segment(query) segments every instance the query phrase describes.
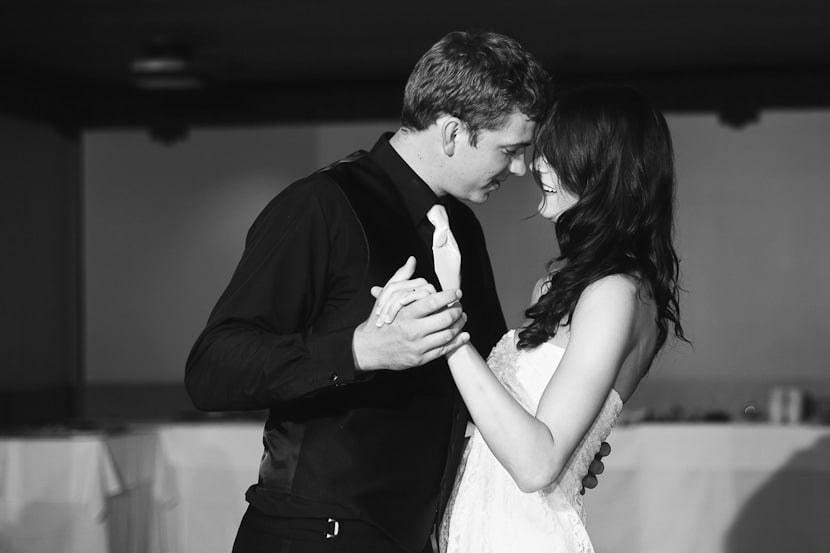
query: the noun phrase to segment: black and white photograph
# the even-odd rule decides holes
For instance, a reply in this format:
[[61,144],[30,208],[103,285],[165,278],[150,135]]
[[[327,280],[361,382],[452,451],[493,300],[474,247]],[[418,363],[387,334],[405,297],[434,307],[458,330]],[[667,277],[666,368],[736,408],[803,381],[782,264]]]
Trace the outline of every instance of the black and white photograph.
[[459,2],[138,0],[0,0],[0,492],[0,553],[829,553],[830,540],[830,4],[817,0]]

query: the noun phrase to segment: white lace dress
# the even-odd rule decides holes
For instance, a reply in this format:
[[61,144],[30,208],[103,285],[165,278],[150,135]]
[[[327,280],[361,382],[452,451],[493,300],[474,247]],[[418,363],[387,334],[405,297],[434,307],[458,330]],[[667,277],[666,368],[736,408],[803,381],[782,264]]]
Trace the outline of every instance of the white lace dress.
[[[589,553],[594,551],[584,525],[585,517],[580,492],[581,482],[602,441],[606,439],[614,425],[622,407],[620,396],[612,389],[593,424],[556,481],[545,489],[534,493],[522,492],[492,453],[476,429],[470,439],[440,531],[441,553],[535,553],[539,552],[574,553]],[[561,347],[547,343],[531,350],[517,350],[514,343],[514,330],[509,330],[488,356],[488,365],[515,398],[531,413],[535,412],[544,389],[557,367],[564,351]]]

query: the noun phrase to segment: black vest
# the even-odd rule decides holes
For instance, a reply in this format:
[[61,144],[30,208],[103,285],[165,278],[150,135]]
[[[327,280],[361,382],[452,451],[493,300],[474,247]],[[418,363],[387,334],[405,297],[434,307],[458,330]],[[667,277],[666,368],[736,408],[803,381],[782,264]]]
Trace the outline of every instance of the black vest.
[[[443,358],[407,371],[376,371],[360,377],[358,381],[272,409],[265,430],[266,453],[261,466],[259,484],[249,491],[249,502],[281,516],[298,516],[358,518],[375,524],[408,550],[420,553],[451,489],[462,447],[467,415]],[[366,319],[375,301],[367,291],[374,285],[382,285],[410,254],[417,257],[417,274],[436,284],[430,249],[421,240],[392,181],[367,155],[360,155],[323,170],[343,192],[363,230],[366,246],[364,293],[359,293],[350,301],[316,319],[312,331],[324,333],[357,326]],[[486,356],[505,328],[480,227],[468,207],[451,199],[451,224],[464,257],[462,275],[463,301],[469,320],[466,327],[479,351]]]

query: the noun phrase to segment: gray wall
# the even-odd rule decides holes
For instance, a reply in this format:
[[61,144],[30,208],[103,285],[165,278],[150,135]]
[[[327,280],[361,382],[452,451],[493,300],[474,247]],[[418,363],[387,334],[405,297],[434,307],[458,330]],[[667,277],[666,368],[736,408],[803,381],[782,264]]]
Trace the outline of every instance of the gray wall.
[[0,115],[0,240],[2,255],[0,262],[0,387],[0,425],[30,423],[71,414],[74,388],[79,383],[80,307],[80,144],[77,137],[63,135],[47,126]]
[[[689,407],[739,409],[747,402],[761,402],[770,384],[793,381],[823,392],[830,390],[827,362],[830,352],[830,293],[825,283],[830,280],[830,224],[823,213],[830,204],[830,112],[764,112],[760,122],[739,130],[722,126],[713,115],[672,115],[668,117],[675,144],[678,176],[677,244],[682,261],[683,285],[689,292],[682,297],[684,323],[694,346],[668,347],[637,396],[639,404],[685,404]],[[86,132],[83,137],[86,299],[86,378],[91,385],[168,384],[179,386],[187,352],[238,261],[247,227],[266,202],[290,182],[348,153],[372,145],[380,131],[394,129],[392,120],[374,123],[272,127],[231,130],[194,130],[186,140],[169,146],[154,142],[143,132]],[[524,219],[534,213],[539,194],[529,177],[509,181],[487,204],[476,208],[486,232],[508,323],[518,325],[533,282],[540,276],[545,261],[554,251],[552,228],[539,218]]]

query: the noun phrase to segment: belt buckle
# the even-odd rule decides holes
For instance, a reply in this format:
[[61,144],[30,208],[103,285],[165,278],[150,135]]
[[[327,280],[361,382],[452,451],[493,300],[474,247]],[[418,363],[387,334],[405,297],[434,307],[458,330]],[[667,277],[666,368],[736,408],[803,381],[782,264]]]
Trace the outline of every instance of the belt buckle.
[[331,530],[326,533],[326,539],[331,539],[336,537],[339,535],[340,525],[339,521],[332,518],[328,518],[327,521],[331,526]]

